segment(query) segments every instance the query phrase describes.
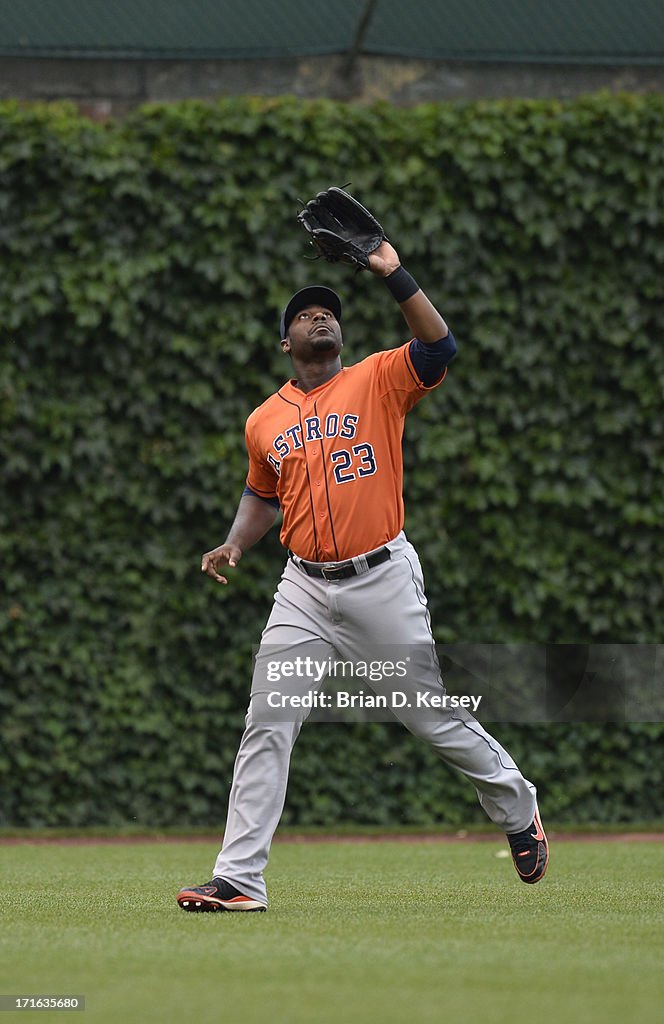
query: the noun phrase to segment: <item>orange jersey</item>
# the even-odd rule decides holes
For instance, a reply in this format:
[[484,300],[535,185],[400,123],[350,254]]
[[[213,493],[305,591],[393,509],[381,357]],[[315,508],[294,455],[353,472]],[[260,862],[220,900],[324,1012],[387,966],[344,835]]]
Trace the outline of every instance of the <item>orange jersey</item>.
[[[337,374],[332,379],[306,394],[289,381],[252,413],[246,422],[246,443],[249,456],[248,487],[262,498],[278,497],[283,514],[281,543],[303,559],[320,562],[345,560],[381,546],[399,535],[404,523],[402,441],[405,416],[429,389],[421,382],[413,366],[408,343],[393,350],[376,353]],[[445,370],[433,388],[443,382]]]

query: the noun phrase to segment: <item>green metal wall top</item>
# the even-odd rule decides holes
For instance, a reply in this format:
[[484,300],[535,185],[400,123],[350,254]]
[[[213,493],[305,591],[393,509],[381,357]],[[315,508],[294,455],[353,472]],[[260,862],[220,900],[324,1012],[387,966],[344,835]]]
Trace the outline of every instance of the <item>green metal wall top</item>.
[[[0,0],[0,55],[18,57],[236,59],[303,56],[347,52],[367,0]],[[362,53],[421,58],[489,61],[664,64],[664,0],[524,0],[375,0],[371,20],[361,47]]]

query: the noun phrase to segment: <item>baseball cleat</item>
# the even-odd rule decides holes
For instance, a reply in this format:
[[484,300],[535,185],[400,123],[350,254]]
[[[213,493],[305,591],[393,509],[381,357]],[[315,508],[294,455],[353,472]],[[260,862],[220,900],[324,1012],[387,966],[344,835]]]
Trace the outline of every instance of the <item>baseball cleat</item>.
[[545,874],[549,860],[548,844],[537,809],[533,821],[527,830],[507,835],[515,868],[522,881],[531,884],[538,882]]
[[237,911],[244,912],[252,911],[257,912],[266,911],[267,907],[262,903],[242,894],[226,880],[219,878],[213,878],[210,882],[201,886],[184,888],[178,893],[177,902],[182,909],[191,912]]

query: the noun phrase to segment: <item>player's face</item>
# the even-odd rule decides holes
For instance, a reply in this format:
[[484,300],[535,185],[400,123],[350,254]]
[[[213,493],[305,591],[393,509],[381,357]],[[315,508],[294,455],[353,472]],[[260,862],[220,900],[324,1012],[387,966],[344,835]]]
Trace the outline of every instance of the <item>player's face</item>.
[[331,354],[339,354],[343,345],[341,328],[333,313],[325,307],[313,304],[296,314],[288,329],[288,336],[282,343],[283,350],[296,359],[311,359],[322,353]]

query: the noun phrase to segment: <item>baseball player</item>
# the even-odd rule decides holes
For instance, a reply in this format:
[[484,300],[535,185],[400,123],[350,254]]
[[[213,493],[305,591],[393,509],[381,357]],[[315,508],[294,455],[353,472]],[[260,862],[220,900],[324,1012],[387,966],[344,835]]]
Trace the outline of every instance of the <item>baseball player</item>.
[[[250,415],[245,426],[250,469],[235,519],[225,542],[202,557],[202,571],[223,586],[225,566],[236,567],[245,552],[265,535],[282,509],[281,541],[289,553],[256,659],[246,726],[236,759],[223,843],[209,883],[180,890],[176,900],[187,911],[265,911],[268,901],[263,873],[285,800],[291,752],[308,711],[293,712],[286,721],[256,713],[266,691],[265,660],[279,650],[294,659],[314,642],[332,658],[361,660],[368,645],[413,645],[434,649],[419,558],[403,532],[402,439],[405,415],[431,390],[443,383],[457,344],[442,317],[400,262],[396,249],[385,239],[369,257],[369,267],[399,304],[413,340],[392,350],[377,352],[351,367],[342,366],[342,304],[337,294],[325,286],[306,287],[292,296],[281,316],[281,348],[291,361],[292,378]],[[467,711],[441,709],[423,719],[402,717],[410,730],[421,737],[443,761],[459,770],[475,787],[486,814],[507,835],[518,876],[527,884],[541,880],[548,863],[548,847],[537,809],[535,789],[502,746]],[[442,687],[435,655],[418,667],[417,686]],[[312,684],[303,678],[303,691]]]

